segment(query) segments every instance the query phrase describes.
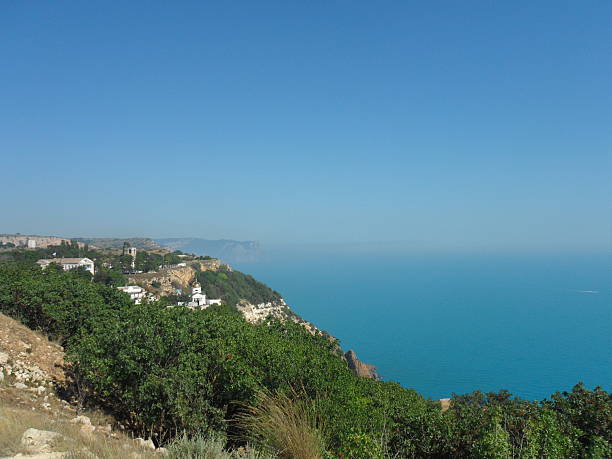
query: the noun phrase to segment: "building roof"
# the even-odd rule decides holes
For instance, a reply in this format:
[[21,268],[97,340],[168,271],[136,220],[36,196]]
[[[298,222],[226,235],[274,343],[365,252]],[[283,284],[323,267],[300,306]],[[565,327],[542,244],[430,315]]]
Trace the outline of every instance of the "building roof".
[[63,264],[82,263],[82,262],[89,263],[93,263],[93,261],[88,258],[55,258],[53,259],[41,259],[37,261],[38,264],[42,264],[55,263]]
[[123,291],[126,292],[137,293],[144,292],[144,290],[142,287],[135,285],[129,285],[127,286],[123,286],[117,287],[118,289]]

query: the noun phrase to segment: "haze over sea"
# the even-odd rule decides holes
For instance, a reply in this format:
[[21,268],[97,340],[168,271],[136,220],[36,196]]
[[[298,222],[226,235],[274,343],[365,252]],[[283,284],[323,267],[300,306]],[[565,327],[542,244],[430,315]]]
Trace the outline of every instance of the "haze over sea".
[[590,387],[600,385],[609,391],[612,378],[612,361],[610,333],[612,293],[609,253],[514,255],[481,255],[395,252],[387,250],[349,250],[313,251],[285,248],[268,250],[264,260],[256,263],[243,263],[236,266],[280,292],[295,312],[340,339],[343,350],[355,349],[360,359],[376,365],[383,379],[396,381],[428,397],[441,398],[474,390],[493,391],[505,389],[522,398],[541,399],[558,390],[568,390],[580,380]]

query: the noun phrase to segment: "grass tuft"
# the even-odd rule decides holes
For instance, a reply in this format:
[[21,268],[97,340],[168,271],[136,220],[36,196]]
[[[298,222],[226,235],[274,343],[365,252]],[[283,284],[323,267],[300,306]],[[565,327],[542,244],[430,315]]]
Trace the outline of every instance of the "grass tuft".
[[246,432],[249,440],[258,447],[275,452],[281,459],[322,459],[325,449],[320,420],[316,415],[311,403],[294,393],[292,398],[283,393],[270,394],[261,392],[258,397],[258,402],[254,405],[245,407],[245,411],[238,417],[238,424]]
[[192,438],[184,437],[176,439],[168,448],[167,459],[267,459],[273,459],[272,456],[262,454],[249,447],[245,447],[235,451],[229,451],[225,450],[226,440],[223,436],[214,436],[208,437],[199,436]]

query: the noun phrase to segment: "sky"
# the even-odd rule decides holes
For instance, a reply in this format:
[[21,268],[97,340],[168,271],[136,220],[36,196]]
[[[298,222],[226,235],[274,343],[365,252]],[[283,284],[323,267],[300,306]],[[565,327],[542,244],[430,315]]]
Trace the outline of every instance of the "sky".
[[0,232],[102,237],[192,237],[258,240],[265,244],[309,244],[374,243],[440,250],[589,250],[610,250],[612,217],[611,90],[612,63],[610,57],[612,3],[608,1],[383,1],[282,1],[182,2],[21,1],[2,1],[0,17],[0,189],[2,204]]

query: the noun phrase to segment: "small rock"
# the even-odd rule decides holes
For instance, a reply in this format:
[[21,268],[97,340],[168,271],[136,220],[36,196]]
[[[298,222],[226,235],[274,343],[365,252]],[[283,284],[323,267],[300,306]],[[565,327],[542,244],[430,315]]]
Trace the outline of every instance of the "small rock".
[[46,431],[30,428],[25,431],[21,439],[21,445],[29,451],[27,452],[36,453],[42,453],[51,452],[51,450],[63,437],[61,434],[50,431]]
[[141,448],[155,449],[155,446],[152,440],[151,439],[145,440],[141,438],[136,438],[135,440]]
[[35,388],[30,388],[29,390],[36,393],[36,394],[41,395],[45,392],[46,388],[42,386],[39,386]]
[[28,455],[18,454],[12,458],[35,459],[61,459],[65,458],[69,456],[69,452],[49,452],[47,453],[43,453]]
[[85,424],[81,426],[80,430],[81,434],[88,436],[92,434],[96,428],[96,427],[90,424]]
[[88,416],[80,415],[70,420],[70,423],[77,424],[89,425],[91,426],[92,424],[90,418],[86,417]]
[[0,365],[4,365],[4,364],[8,363],[8,361],[9,357],[7,353],[1,352],[0,353]]
[[14,387],[18,389],[27,389],[28,387],[28,386],[20,382],[18,382],[14,384]]
[[104,426],[97,426],[95,430],[100,431],[104,433],[109,434],[112,432],[112,428],[110,424],[108,424]]

